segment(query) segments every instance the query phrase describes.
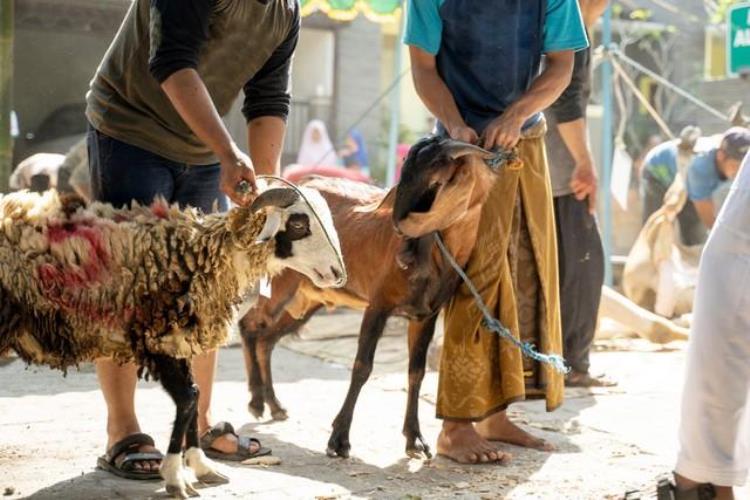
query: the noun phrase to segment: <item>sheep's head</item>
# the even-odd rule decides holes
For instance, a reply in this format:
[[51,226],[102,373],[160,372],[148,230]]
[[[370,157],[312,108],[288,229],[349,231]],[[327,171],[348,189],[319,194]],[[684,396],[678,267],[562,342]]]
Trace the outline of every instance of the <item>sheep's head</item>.
[[257,240],[261,242],[275,240],[274,254],[269,263],[269,269],[273,275],[285,268],[290,268],[307,276],[319,287],[339,287],[345,285],[347,277],[338,237],[330,210],[326,202],[319,192],[310,188],[285,186],[268,188],[255,199],[250,208],[252,212],[266,210],[266,222]]
[[393,213],[393,222],[397,230],[406,236],[414,238],[445,229],[458,221],[471,208],[483,203],[496,177],[494,173],[486,164],[484,160],[492,157],[493,153],[474,145],[436,136],[432,136],[421,140],[412,147],[403,165],[401,179],[397,187]]

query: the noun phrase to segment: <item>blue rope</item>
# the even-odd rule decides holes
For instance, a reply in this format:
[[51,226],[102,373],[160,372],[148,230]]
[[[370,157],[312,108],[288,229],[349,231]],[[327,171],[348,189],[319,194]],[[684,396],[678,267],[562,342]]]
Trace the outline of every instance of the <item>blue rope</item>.
[[497,319],[492,316],[476,288],[472,282],[445,246],[439,233],[435,233],[435,239],[442,253],[467,286],[472,294],[476,303],[480,310],[483,316],[482,324],[486,328],[512,343],[519,348],[524,356],[549,365],[558,372],[565,374],[569,372],[570,368],[566,366],[564,359],[561,356],[553,354],[543,354],[537,351],[531,343],[520,341]]

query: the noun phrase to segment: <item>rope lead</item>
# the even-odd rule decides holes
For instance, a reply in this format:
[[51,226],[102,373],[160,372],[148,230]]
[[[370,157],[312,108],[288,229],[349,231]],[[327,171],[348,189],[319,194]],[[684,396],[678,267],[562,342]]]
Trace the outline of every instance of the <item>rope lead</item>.
[[514,337],[510,331],[497,319],[493,318],[473,283],[459,265],[445,246],[439,233],[435,233],[435,239],[443,255],[462,279],[472,294],[477,306],[480,310],[483,316],[482,323],[484,327],[510,342],[520,349],[523,355],[542,363],[550,365],[553,369],[560,373],[565,374],[569,372],[570,368],[566,366],[564,359],[560,356],[555,354],[545,354],[538,352],[532,344],[527,342],[522,342]]

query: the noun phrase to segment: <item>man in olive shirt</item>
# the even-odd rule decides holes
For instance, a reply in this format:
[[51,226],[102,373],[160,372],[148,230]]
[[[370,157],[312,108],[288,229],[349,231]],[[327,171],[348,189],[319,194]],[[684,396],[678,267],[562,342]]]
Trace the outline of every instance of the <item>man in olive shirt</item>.
[[[290,104],[288,89],[291,60],[299,35],[299,5],[293,0],[135,0],[91,83],[86,112],[90,125],[88,144],[93,198],[121,206],[134,200],[146,205],[159,195],[174,203],[195,206],[208,213],[217,202],[220,209],[227,209],[226,194],[238,204],[246,201],[234,190],[240,181],[245,180],[255,188],[254,168],[265,175],[277,172]],[[134,479],[156,479],[161,458],[150,437],[141,433],[134,407],[136,368],[133,364],[119,366],[110,360],[98,360],[97,371],[108,410],[108,452],[99,459],[99,466],[117,475]],[[202,445],[209,456],[239,460],[268,452],[257,441],[238,437],[228,423],[211,426],[209,407],[217,357],[215,352],[194,358],[193,371],[200,392],[198,425]],[[227,112],[240,90],[245,90],[243,112],[247,120],[250,158],[237,147],[219,117]]]

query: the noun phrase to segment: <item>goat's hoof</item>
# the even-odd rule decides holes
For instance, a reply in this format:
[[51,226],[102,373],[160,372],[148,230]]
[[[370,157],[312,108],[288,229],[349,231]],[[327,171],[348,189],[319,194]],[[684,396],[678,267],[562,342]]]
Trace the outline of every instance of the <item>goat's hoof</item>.
[[345,458],[349,458],[351,446],[347,438],[341,438],[336,436],[332,436],[328,442],[328,446],[326,452],[328,456],[333,458],[338,457]]
[[251,400],[248,404],[248,411],[257,419],[262,419],[265,410],[265,406],[264,402],[259,405],[253,403]]
[[326,451],[327,456],[334,458],[343,458],[348,459],[350,455],[349,453],[350,449],[348,448],[335,449],[330,447],[328,447]]
[[428,460],[433,458],[432,454],[429,449],[426,445],[415,445],[406,448],[406,453],[409,458],[420,460]]
[[288,414],[286,410],[282,408],[272,411],[272,416],[273,420],[278,421],[284,421],[288,419]]

